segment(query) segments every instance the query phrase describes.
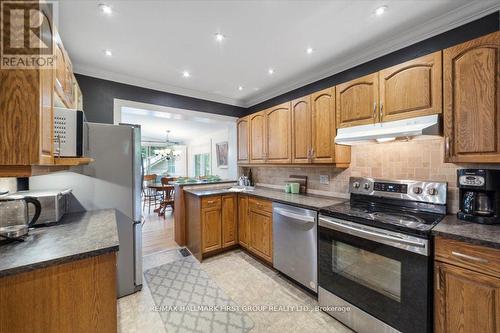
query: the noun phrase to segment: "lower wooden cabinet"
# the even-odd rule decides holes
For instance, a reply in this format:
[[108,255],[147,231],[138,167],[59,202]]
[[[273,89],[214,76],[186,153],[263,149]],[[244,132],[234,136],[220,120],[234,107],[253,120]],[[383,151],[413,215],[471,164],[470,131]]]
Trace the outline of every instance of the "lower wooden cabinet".
[[434,295],[435,303],[435,332],[440,333],[468,332],[472,333],[476,332],[493,333],[500,332],[500,282],[499,265],[500,251],[457,241],[441,238],[436,239]]
[[221,214],[222,222],[222,247],[227,247],[235,245],[238,243],[238,236],[237,213],[237,195],[233,194],[223,195],[221,200],[222,204],[222,210]]
[[213,208],[202,208],[202,252],[205,253],[213,251],[222,248],[221,218],[221,207],[217,207]]
[[273,259],[273,232],[272,209],[272,202],[267,200],[251,198],[248,201],[248,216],[249,232],[248,247],[251,252],[267,261],[267,262],[272,263]]
[[248,248],[249,240],[249,234],[248,211],[248,196],[239,194],[238,197],[238,233],[239,243],[243,248]]

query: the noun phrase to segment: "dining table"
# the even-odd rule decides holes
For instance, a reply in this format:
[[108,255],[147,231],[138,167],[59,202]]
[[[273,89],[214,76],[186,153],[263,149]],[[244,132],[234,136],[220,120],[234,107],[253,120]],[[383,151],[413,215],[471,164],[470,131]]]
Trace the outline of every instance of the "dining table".
[[[174,185],[167,184],[163,184],[160,182],[154,182],[147,184],[147,187],[154,190],[159,192],[163,192],[171,189],[172,190],[174,189]],[[160,216],[164,215],[165,211],[165,210],[167,206],[163,200],[161,203],[160,201],[160,206],[153,211],[157,213]]]

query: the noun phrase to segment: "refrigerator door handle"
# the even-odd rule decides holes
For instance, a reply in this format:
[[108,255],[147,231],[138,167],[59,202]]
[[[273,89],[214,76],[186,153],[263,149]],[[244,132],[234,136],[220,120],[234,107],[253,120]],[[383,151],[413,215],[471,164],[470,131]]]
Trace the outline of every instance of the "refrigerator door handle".
[[135,279],[135,290],[137,291],[142,289],[142,283],[143,285],[142,277],[143,273],[142,260],[143,260],[142,255],[142,225],[141,221],[136,221],[133,223],[134,233],[134,259],[135,265],[134,269]]

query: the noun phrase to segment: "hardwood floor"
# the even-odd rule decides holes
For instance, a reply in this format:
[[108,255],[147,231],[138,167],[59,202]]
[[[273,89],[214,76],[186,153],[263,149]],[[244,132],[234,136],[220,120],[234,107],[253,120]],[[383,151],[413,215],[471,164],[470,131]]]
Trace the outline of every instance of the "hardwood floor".
[[147,212],[147,208],[144,213],[145,221],[142,231],[143,249],[143,256],[166,250],[179,247],[174,240],[174,216],[170,208],[167,208],[165,219],[164,220],[163,216],[159,216],[151,210],[151,214]]

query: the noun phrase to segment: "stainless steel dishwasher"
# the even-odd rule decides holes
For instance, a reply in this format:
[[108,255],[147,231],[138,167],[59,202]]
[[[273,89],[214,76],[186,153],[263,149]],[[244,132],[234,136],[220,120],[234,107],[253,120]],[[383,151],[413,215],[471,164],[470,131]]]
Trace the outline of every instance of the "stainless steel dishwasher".
[[317,292],[317,212],[315,211],[277,203],[273,203],[273,264],[274,268],[315,292]]

